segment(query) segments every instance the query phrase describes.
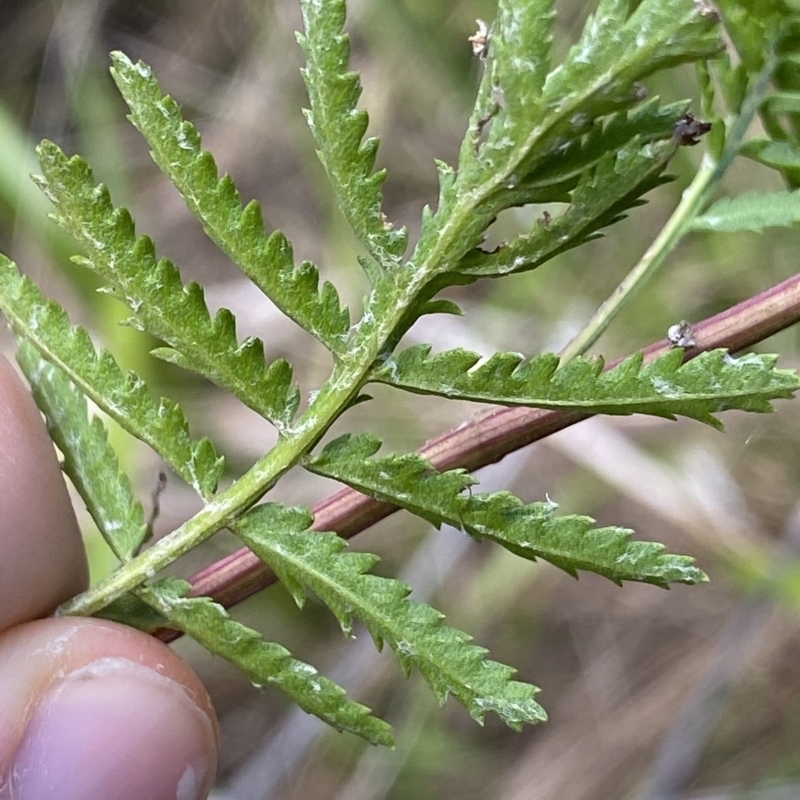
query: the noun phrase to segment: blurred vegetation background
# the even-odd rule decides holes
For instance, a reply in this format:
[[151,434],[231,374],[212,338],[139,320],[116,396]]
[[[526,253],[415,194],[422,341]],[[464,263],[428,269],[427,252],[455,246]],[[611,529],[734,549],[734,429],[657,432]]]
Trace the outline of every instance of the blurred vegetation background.
[[[219,709],[224,746],[216,798],[234,800],[273,798],[567,800],[686,798],[795,798],[800,796],[800,603],[799,405],[783,402],[772,416],[727,415],[725,436],[688,421],[591,420],[514,455],[479,475],[486,490],[510,489],[529,502],[549,496],[566,512],[583,512],[696,556],[712,578],[709,585],[663,591],[647,586],[617,587],[591,574],[577,582],[549,565],[523,563],[502,550],[399,514],[358,537],[351,546],[380,553],[379,571],[410,580],[418,599],[430,601],[527,680],[540,686],[550,722],[518,735],[491,718],[482,730],[451,702],[441,711],[418,676],[404,680],[392,654],[376,654],[367,634],[345,642],[330,615],[312,601],[301,614],[279,585],[237,609],[236,615],[340,682],[396,725],[397,751],[372,749],[291,708],[279,693],[259,694],[234,670],[184,641],[177,645],[203,676]],[[283,229],[300,257],[314,260],[357,313],[366,283],[355,260],[358,251],[331,198],[300,110],[305,101],[294,31],[301,25],[296,0],[2,0],[0,11],[0,246],[121,361],[185,406],[195,434],[208,434],[226,456],[231,480],[270,447],[276,435],[266,423],[209,384],[149,357],[150,340],[117,324],[125,311],[96,291],[91,277],[68,261],[75,249],[46,218],[49,206],[26,176],[36,171],[34,146],[44,136],[85,157],[160,249],[189,278],[206,284],[210,307],[228,306],[239,318],[240,334],[261,336],[269,358],[288,357],[305,392],[317,387],[331,367],[326,353],[279,313],[210,245],[174,190],[150,161],[108,76],[109,50],[145,60],[203,133],[205,145],[236,181],[243,197],[260,199],[268,227]],[[390,171],[385,190],[387,216],[416,230],[422,206],[436,201],[435,157],[454,163],[480,71],[467,42],[478,18],[493,18],[493,0],[349,0],[353,66],[361,73],[372,132],[381,136],[379,163]],[[677,178],[601,241],[566,255],[534,273],[459,290],[465,318],[426,317],[407,337],[443,348],[461,345],[486,354],[507,348],[528,354],[561,348],[638,259],[671,212],[701,155],[702,146],[681,150],[671,169]],[[691,236],[672,254],[663,270],[594,349],[612,359],[661,338],[679,320],[697,321],[785,278],[797,268],[797,231],[765,235]],[[375,402],[359,405],[333,431],[373,429],[394,449],[409,450],[476,411],[474,407],[375,389]],[[160,464],[146,449],[115,431],[114,440],[145,504],[156,482]],[[170,479],[155,530],[163,535],[198,509],[192,492]],[[311,504],[336,486],[300,472],[288,476],[273,496],[284,502]],[[724,192],[779,188],[775,175],[742,160],[726,177]],[[580,29],[589,7],[578,0],[558,4],[556,53],[563,53]],[[696,96],[694,71],[683,69],[655,77],[647,87],[668,99]],[[223,534],[176,566],[186,576],[237,547]],[[782,354],[783,366],[798,366],[798,335],[793,329],[761,346]],[[499,239],[530,223],[541,208],[505,214],[496,224]],[[114,566],[84,517],[95,577]],[[3,352],[13,359],[13,341],[2,333]]]

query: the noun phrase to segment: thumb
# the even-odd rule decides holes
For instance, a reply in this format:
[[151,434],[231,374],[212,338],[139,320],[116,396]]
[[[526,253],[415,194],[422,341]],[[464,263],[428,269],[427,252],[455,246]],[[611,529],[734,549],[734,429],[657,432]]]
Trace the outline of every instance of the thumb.
[[211,789],[216,766],[217,732],[214,714],[202,685],[189,667],[160,642],[123,626],[97,620],[47,619],[18,626],[0,635],[0,799],[5,800],[40,800],[47,797],[62,800],[142,800],[202,800]]

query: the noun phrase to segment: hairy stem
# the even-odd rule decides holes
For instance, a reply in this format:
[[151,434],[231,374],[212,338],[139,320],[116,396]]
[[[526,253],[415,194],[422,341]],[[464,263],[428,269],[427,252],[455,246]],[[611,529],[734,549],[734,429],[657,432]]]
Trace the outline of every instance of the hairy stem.
[[[159,571],[225,526],[238,514],[258,500],[299,457],[323,434],[326,426],[309,426],[300,433],[282,440],[227,490],[216,497],[198,513],[137,557],[88,590],[66,602],[57,611],[57,615],[91,615],[112,601],[151,578]],[[313,419],[316,411],[313,404],[304,415]],[[324,405],[330,398],[319,396],[317,403]]]

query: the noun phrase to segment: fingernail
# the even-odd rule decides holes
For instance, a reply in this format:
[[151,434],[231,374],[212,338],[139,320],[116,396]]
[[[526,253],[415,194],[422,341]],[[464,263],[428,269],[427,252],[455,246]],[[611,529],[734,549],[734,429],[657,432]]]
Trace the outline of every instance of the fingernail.
[[48,797],[63,800],[199,800],[208,796],[216,764],[213,726],[205,713],[198,708],[179,684],[143,666],[124,658],[102,659],[72,673],[45,695],[31,718],[19,746],[9,780],[12,800],[41,800]]

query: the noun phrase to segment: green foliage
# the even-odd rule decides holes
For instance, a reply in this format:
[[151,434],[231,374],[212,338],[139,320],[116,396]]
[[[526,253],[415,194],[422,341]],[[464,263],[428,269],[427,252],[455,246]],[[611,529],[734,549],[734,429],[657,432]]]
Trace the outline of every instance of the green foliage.
[[[51,141],[39,146],[40,186],[56,207],[56,220],[84,249],[78,261],[100,277],[105,290],[131,309],[130,325],[162,340],[153,354],[211,380],[276,425],[278,443],[226,489],[216,491],[223,463],[208,440],[192,441],[183,412],[169,400],[154,401],[142,379],[121,369],[4,257],[0,258],[0,306],[20,344],[20,357],[74,484],[123,567],[62,607],[61,614],[97,614],[142,628],[175,627],[238,666],[260,687],[276,686],[328,723],[377,743],[391,743],[388,727],[311,668],[239,623],[209,597],[192,597],[187,582],[153,580],[157,572],[224,526],[233,531],[278,575],[300,606],[309,588],[329,607],[347,634],[359,618],[379,647],[388,642],[406,672],[418,668],[441,702],[453,695],[479,723],[490,710],[513,728],[545,719],[533,685],[512,680],[514,670],[493,660],[465,634],[445,625],[439,611],[408,599],[410,586],[369,573],[378,556],[346,552],[342,537],[313,531],[310,512],[269,503],[252,507],[297,464],[438,525],[447,523],[527,559],[544,559],[574,575],[587,569],[617,582],[640,581],[663,587],[706,580],[689,557],[664,553],[660,544],[633,541],[627,528],[596,528],[585,515],[558,516],[551,500],[526,504],[509,493],[473,494],[474,477],[459,469],[440,472],[417,454],[376,455],[381,442],[371,434],[341,437],[315,455],[316,445],[372,382],[460,399],[587,413],[683,415],[720,427],[716,414],[722,410],[770,411],[772,400],[790,397],[800,385],[796,373],[775,369],[775,357],[707,352],[688,362],[677,348],[646,365],[638,353],[606,372],[602,359],[571,358],[588,348],[589,336],[565,356],[498,353],[487,358],[459,349],[432,355],[428,344],[396,352],[405,333],[423,314],[460,312],[441,290],[532,269],[598,236],[634,209],[667,178],[665,170],[680,147],[697,144],[712,125],[709,146],[689,190],[629,282],[635,288],[690,229],[750,230],[797,221],[794,193],[738,197],[703,210],[726,167],[740,153],[779,170],[791,186],[798,176],[800,71],[787,43],[797,31],[797,16],[776,0],[752,0],[753,25],[727,0],[721,4],[741,64],[721,53],[720,15],[702,0],[603,0],[562,62],[551,65],[553,0],[500,0],[495,25],[474,38],[484,73],[455,168],[439,162],[439,205],[424,210],[418,240],[406,262],[407,232],[394,229],[382,212],[383,171],[373,172],[378,141],[367,137],[358,76],[350,71],[344,0],[300,0],[305,28],[298,38],[308,63],[303,72],[311,104],[306,116],[338,205],[367,254],[361,261],[373,286],[353,325],[336,289],[309,262],[295,266],[291,245],[280,231],[267,234],[257,201],[243,203],[230,176],[221,176],[195,129],[143,64],[114,53],[113,76],[155,160],[212,239],[283,312],[333,353],[333,369],[303,407],[287,361],[267,363],[260,339],[237,339],[234,315],[222,308],[212,319],[198,284],[183,284],[178,268],[157,254],[79,156],[69,158]],[[197,514],[139,554],[147,529],[126,475],[122,474],[99,418],[89,419],[85,395],[131,434],[150,445],[207,502]],[[704,121],[690,114],[686,102],[663,104],[640,82],[655,72],[686,63],[698,64]],[[502,210],[535,203],[566,206],[490,252],[482,247],[488,229]],[[767,138],[744,141],[755,114],[763,120]]]
[[415,453],[374,458],[381,441],[366,433],[359,436],[345,435],[327,445],[319,456],[306,462],[305,466],[311,471],[340,481],[359,491],[410,511],[437,526],[445,524],[461,529],[478,538],[494,541],[517,555],[531,560],[544,559],[576,577],[579,570],[592,571],[619,583],[625,580],[645,582],[667,588],[671,582],[692,584],[706,580],[706,576],[685,556],[665,555],[661,544],[630,541],[630,530],[614,527],[592,528],[593,520],[582,515],[555,516],[557,505],[549,501],[526,505],[509,493],[475,494],[469,489],[478,482],[462,469],[438,473],[428,461]]
[[174,626],[186,632],[211,652],[222,656],[241,669],[259,690],[274,687],[283,691],[307,712],[315,715],[335,728],[352,732],[373,744],[394,746],[389,724],[370,715],[367,708],[346,698],[343,689],[318,673],[314,667],[293,658],[287,650],[278,644],[264,641],[260,634],[231,619],[221,606],[204,597],[196,598],[186,597],[191,587],[187,582],[168,578],[138,591],[139,596],[164,616]]
[[[499,212],[514,205],[560,199],[552,195],[543,195],[536,181],[537,170],[547,169],[555,182],[561,165],[570,163],[566,153],[587,135],[596,134],[603,117],[638,105],[646,93],[638,81],[658,70],[715,55],[721,47],[716,21],[691,0],[644,0],[630,16],[628,2],[605,2],[587,23],[582,36],[562,64],[547,73],[547,37],[542,31],[551,17],[548,3],[535,3],[522,13],[523,2],[500,2],[500,22],[507,26],[493,32],[489,49],[490,57],[468,135],[461,149],[458,174],[453,178],[442,172],[439,207],[435,215],[426,215],[413,260],[419,265],[442,248],[442,234],[464,205],[469,207],[470,219],[462,222],[458,258],[480,245],[483,231]],[[630,129],[627,142],[617,141],[617,150],[639,150],[638,130]],[[639,193],[622,208],[630,207],[652,186],[641,173]],[[640,155],[658,163],[660,154],[645,150]],[[608,215],[604,225],[620,219],[619,213]],[[607,151],[602,156],[611,161],[613,171],[614,154]],[[591,198],[597,202],[602,198],[596,189]],[[508,75],[520,75],[504,86]],[[642,135],[651,137],[651,131],[643,126]],[[499,42],[495,57],[493,41]],[[585,184],[594,178],[585,175]],[[636,184],[627,187],[633,194]]]
[[200,135],[192,124],[183,119],[177,104],[168,96],[164,96],[150,69],[142,63],[134,64],[122,53],[114,53],[112,74],[131,111],[130,119],[147,140],[154,160],[177,188],[189,207],[202,223],[207,234],[280,309],[335,353],[341,353],[345,348],[350,323],[348,311],[340,307],[338,295],[332,284],[326,282],[318,293],[318,272],[312,264],[305,262],[295,269],[291,245],[280,231],[266,237],[260,206],[253,200],[244,209],[230,175],[219,178],[213,155],[201,149]]
[[0,307],[19,340],[32,344],[50,363],[61,367],[79,389],[129,433],[151,446],[179,476],[206,498],[210,498],[215,490],[224,464],[207,438],[195,443],[191,438],[186,418],[178,405],[166,399],[155,402],[142,379],[133,373],[123,374],[111,354],[104,350],[98,355],[87,332],[81,328],[71,326],[64,311],[55,303],[46,299],[30,280],[20,275],[15,264],[0,254]]
[[[800,190],[775,192],[764,196],[754,193],[748,193],[732,198],[725,198],[718,201],[703,214],[695,219],[692,224],[693,229],[720,232],[751,231],[760,232],[769,227],[789,227],[800,221]],[[780,166],[792,166],[784,161]]]
[[[491,253],[477,247],[459,262],[458,273],[469,276],[495,277],[533,269],[557,255],[596,238],[601,229],[623,219],[629,209],[642,204],[642,196],[666,180],[661,175],[676,147],[671,141],[643,144],[638,137],[615,152],[605,152],[596,164],[588,163],[592,146],[571,148],[577,151],[574,166],[570,165],[567,172],[560,174],[562,185],[550,186],[548,176],[526,183],[525,192],[531,191],[525,202],[543,202],[547,199],[569,199],[569,208],[555,219],[542,218],[530,233],[523,234]],[[577,183],[569,194],[566,187],[576,179]],[[541,194],[540,184],[547,194]]]
[[414,666],[421,672],[442,704],[451,695],[465,706],[475,720],[482,723],[486,712],[493,712],[512,728],[519,729],[523,723],[535,723],[546,718],[543,710],[534,700],[537,687],[510,680],[515,670],[484,658],[487,650],[469,644],[471,636],[442,624],[444,616],[430,606],[407,600],[411,588],[398,581],[365,574],[375,563],[376,557],[369,554],[342,552],[346,542],[336,535],[309,531],[311,516],[301,509],[284,508],[276,504],[265,504],[254,509],[235,525],[234,531],[252,550],[269,564],[301,605],[304,601],[304,586],[308,586],[335,614],[346,634],[351,634],[354,615],[362,620],[379,648],[386,642],[395,651],[406,673]]
[[[370,716],[366,708],[345,698],[343,689],[317,673],[314,668],[295,659],[280,645],[265,642],[259,634],[230,619],[223,608],[209,599],[186,597],[191,584],[174,579],[165,579],[150,587],[143,587],[127,603],[125,622],[143,613],[135,604],[143,601],[155,611],[157,624],[175,627],[189,634],[211,652],[221,654],[242,669],[259,688],[274,686],[286,692],[302,708],[338,728],[355,733],[373,744],[393,745],[389,726],[381,720]],[[19,361],[32,387],[37,403],[46,416],[50,433],[64,456],[64,469],[79,492],[101,533],[117,557],[125,563],[131,559],[143,542],[148,531],[141,504],[134,499],[128,477],[121,471],[115,454],[108,444],[106,431],[99,418],[88,420],[86,400],[59,368],[43,360],[28,342],[22,341],[19,352]],[[145,617],[147,623],[153,625],[154,619]]]
[[290,423],[299,403],[299,391],[291,384],[292,368],[280,359],[265,369],[263,343],[253,337],[238,344],[234,316],[222,308],[212,320],[205,302],[202,288],[195,283],[183,284],[176,266],[166,259],[157,260],[152,240],[145,236],[136,236],[133,221],[126,210],[113,207],[106,186],[95,184],[89,166],[79,157],[68,158],[53,143],[45,142],[37,149],[43,176],[37,182],[57,208],[56,221],[86,249],[88,256],[74,259],[97,273],[107,284],[109,292],[127,305],[134,315],[128,322],[137,329],[146,330],[169,344],[171,348],[159,349],[156,355],[200,374],[233,393],[281,429]]
[[741,149],[741,153],[766,166],[795,175],[800,175],[800,148],[792,142],[784,141],[775,141],[768,139],[749,140]]
[[103,537],[119,560],[126,563],[133,557],[146,538],[148,531],[141,504],[134,499],[129,478],[121,471],[117,457],[109,445],[106,430],[98,417],[89,421],[86,397],[78,392],[65,373],[42,358],[28,341],[23,340],[20,344],[18,360],[30,384],[38,406],[45,415],[51,437],[63,454],[65,472],[78,490]]
[[398,267],[407,246],[407,231],[395,229],[382,212],[381,188],[386,176],[385,171],[372,173],[378,145],[378,138],[372,137],[362,141],[368,125],[368,115],[356,107],[361,91],[359,75],[348,71],[349,53],[349,37],[342,33],[346,13],[345,0],[301,0],[305,34],[296,35],[308,62],[302,71],[311,104],[305,115],[310,129],[315,138],[321,163],[325,169],[340,209],[368,254],[363,264],[373,284],[379,279],[381,271]]
[[757,112],[769,138],[740,143],[741,152],[781,172],[790,187],[800,187],[800,171],[792,154],[797,152],[800,129],[800,106],[797,102],[800,91],[800,66],[797,60],[797,38],[800,33],[800,16],[796,7],[783,0],[721,0],[719,6],[727,31],[740,62],[734,67],[732,59],[723,59],[719,65],[720,82],[731,107],[738,111],[743,109],[748,81],[760,75],[768,77],[771,83],[771,91],[758,98]]
[[417,345],[388,360],[371,374],[374,380],[422,394],[436,394],[455,399],[590,413],[615,414],[644,413],[673,419],[680,414],[721,428],[721,422],[713,415],[720,411],[734,409],[756,412],[770,412],[770,399],[789,397],[800,387],[797,372],[774,369],[775,357],[752,354],[734,359],[723,350],[709,351],[684,364],[682,350],[676,348],[644,366],[641,352],[605,372],[602,358],[576,358],[562,365],[555,354],[542,354],[528,361],[519,353],[498,353],[483,361],[478,354],[459,349],[430,356],[430,345]]
[[495,98],[498,105],[505,103],[504,114],[496,126],[493,122],[487,140],[487,147],[491,148],[504,135],[518,140],[525,132],[523,126],[535,124],[541,116],[542,95],[550,66],[550,55],[555,8],[554,0],[540,0],[523,4],[500,1],[498,5],[496,22],[488,43],[492,56],[488,70],[493,88],[498,93]]

